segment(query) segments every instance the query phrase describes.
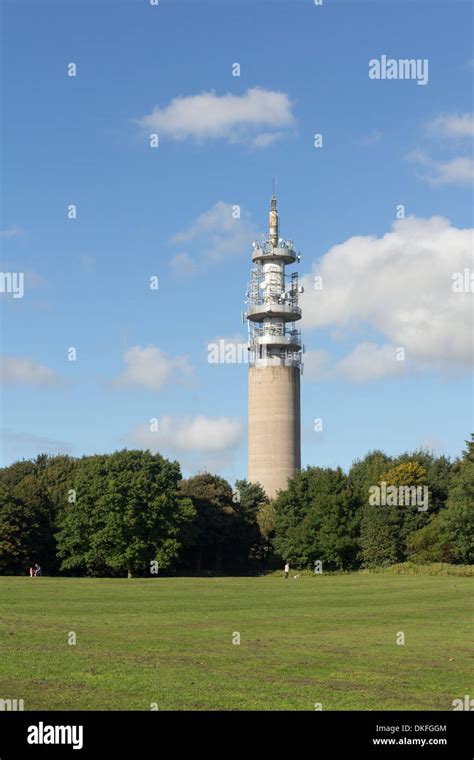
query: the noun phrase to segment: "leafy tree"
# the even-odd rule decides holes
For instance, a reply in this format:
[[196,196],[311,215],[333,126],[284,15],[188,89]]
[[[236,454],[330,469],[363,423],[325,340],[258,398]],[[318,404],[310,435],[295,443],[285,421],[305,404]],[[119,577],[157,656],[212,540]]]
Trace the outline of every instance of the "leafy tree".
[[86,458],[79,463],[74,485],[78,500],[68,505],[59,515],[58,547],[63,569],[96,574],[128,572],[129,577],[136,573],[149,573],[151,561],[157,561],[160,569],[171,568],[179,556],[183,528],[193,519],[194,511],[190,500],[179,498],[178,487],[181,477],[179,465],[147,451],[122,450],[113,454]]
[[260,533],[264,541],[265,542],[270,545],[275,534],[276,522],[276,512],[274,504],[271,502],[265,502],[260,505],[258,510],[256,519],[259,527]]
[[358,511],[368,503],[369,490],[372,485],[379,483],[383,473],[387,471],[393,463],[393,459],[380,450],[375,450],[370,452],[361,460],[354,461],[348,473],[348,487],[351,503]]
[[180,489],[181,495],[190,499],[194,507],[196,515],[187,538],[187,552],[182,564],[185,569],[197,571],[208,570],[219,572],[224,569],[229,570],[232,564],[233,542],[233,534],[236,526],[237,518],[236,505],[232,488],[224,478],[207,473],[202,473],[181,482]]
[[246,479],[236,480],[233,498],[238,513],[247,523],[255,525],[258,512],[261,505],[268,502],[266,495],[260,484],[256,483],[249,483]]
[[28,558],[30,547],[24,539],[23,529],[27,527],[28,521],[23,514],[25,505],[2,485],[0,487],[0,572],[7,574],[12,574],[24,571]]
[[260,554],[263,570],[276,563],[275,562],[273,541],[274,542],[276,526],[276,512],[273,502],[265,502],[260,505],[257,514],[257,519],[260,535]]
[[350,505],[354,515],[355,525],[354,529],[358,538],[359,549],[358,556],[359,560],[363,558],[363,554],[360,544],[360,536],[362,528],[362,521],[368,505],[369,490],[371,486],[378,483],[382,474],[392,465],[393,459],[380,450],[375,450],[367,453],[363,459],[354,461],[348,473],[348,489]]
[[453,475],[453,464],[450,459],[444,456],[436,456],[431,452],[423,449],[410,453],[404,453],[395,460],[394,465],[412,462],[416,462],[423,467],[426,473],[425,482],[429,489],[429,517],[431,517],[446,505],[447,498],[451,479]]
[[452,553],[454,563],[474,563],[474,435],[471,435],[471,440],[466,442],[467,448],[464,452],[459,468],[453,477],[449,491],[446,509],[440,515],[441,526]]
[[[372,504],[369,499],[363,509],[360,540],[364,567],[371,567],[384,566],[405,560],[407,552],[406,545],[407,538],[410,533],[426,524],[427,520],[426,512],[420,511],[419,504],[407,505]],[[379,487],[383,484],[387,487],[394,486],[398,488],[404,486],[411,487],[426,486],[426,469],[417,462],[405,461],[389,469],[380,476]]]
[[69,492],[73,487],[75,475],[81,462],[85,460],[90,461],[90,457],[85,457],[81,459],[76,459],[66,455],[60,455],[48,458],[42,465],[36,459],[38,476],[47,492],[51,503],[56,513],[60,511],[67,506]]
[[406,504],[395,507],[396,517],[396,523],[398,527],[397,540],[397,545],[399,560],[403,562],[406,558],[406,541],[409,534],[426,525],[430,516],[430,499],[431,495],[427,481],[427,472],[424,466],[416,461],[407,461],[393,467],[383,476],[388,485],[393,485],[397,487],[405,486],[409,488],[417,488],[423,499],[423,503]]
[[17,483],[13,493],[2,484],[0,488],[0,570],[4,573],[26,573],[28,566],[38,562],[46,572],[53,572],[57,567],[55,552],[54,529],[54,514],[45,489],[34,474],[28,474]]
[[266,558],[266,544],[261,535],[258,520],[259,509],[267,502],[267,497],[262,487],[257,483],[250,483],[244,479],[236,481],[233,495],[234,509],[236,516],[236,522],[234,530],[234,548],[235,552],[234,561],[236,570],[245,571],[255,563],[264,562]]
[[363,510],[360,541],[363,566],[367,568],[382,567],[396,563],[398,559],[397,538],[397,522],[393,510],[389,512],[384,508],[373,505],[366,505]]
[[21,460],[11,464],[7,467],[0,469],[0,482],[8,491],[13,492],[18,483],[25,477],[28,475],[36,475],[37,469],[35,462],[28,460]]
[[276,516],[274,546],[281,558],[288,559],[295,565],[306,567],[311,566],[315,560],[319,560],[329,569],[340,569],[355,566],[357,549],[356,524],[354,513],[350,506],[347,485],[347,477],[340,468],[333,470],[329,468],[308,468],[302,472],[298,472],[289,480],[287,489],[280,492],[274,503]]
[[453,557],[448,543],[446,540],[441,521],[441,515],[437,513],[428,524],[411,534],[407,538],[407,558],[414,563],[425,564],[440,562],[453,562]]
[[435,514],[426,526],[410,534],[407,539],[408,555],[412,561],[422,563],[431,562],[470,563],[474,562],[474,435],[466,443],[468,448],[464,451],[462,460],[453,466],[446,506]]

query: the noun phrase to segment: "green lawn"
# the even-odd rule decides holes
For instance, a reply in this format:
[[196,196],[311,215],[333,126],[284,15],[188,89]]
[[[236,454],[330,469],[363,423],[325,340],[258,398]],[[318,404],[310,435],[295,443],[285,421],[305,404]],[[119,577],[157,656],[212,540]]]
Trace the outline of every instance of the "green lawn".
[[[277,577],[245,578],[64,579],[0,577],[1,622],[0,698],[25,699],[25,709],[148,710],[153,702],[162,710],[314,710],[317,702],[326,710],[429,709],[452,710],[452,699],[474,694],[472,648],[472,615],[473,579],[464,577],[408,576],[350,574],[302,577],[298,580]],[[68,644],[68,633],[74,631],[77,637],[76,647]],[[396,635],[403,630],[406,645],[396,645]],[[240,632],[241,645],[232,644],[233,632]]]

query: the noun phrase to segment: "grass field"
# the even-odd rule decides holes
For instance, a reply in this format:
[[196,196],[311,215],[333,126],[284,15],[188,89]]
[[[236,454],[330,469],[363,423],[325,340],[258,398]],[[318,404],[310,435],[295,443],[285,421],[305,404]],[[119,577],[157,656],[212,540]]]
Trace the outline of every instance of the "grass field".
[[[25,710],[50,709],[148,710],[153,702],[162,710],[314,710],[317,702],[326,710],[429,709],[452,710],[452,700],[473,693],[472,616],[473,582],[471,578],[348,574],[285,579],[279,577],[243,578],[68,579],[0,577],[1,623],[0,698],[24,699]],[[77,645],[68,645],[68,633],[76,632]],[[396,636],[402,630],[406,645],[397,645]],[[240,632],[240,645],[232,644],[233,632]]]

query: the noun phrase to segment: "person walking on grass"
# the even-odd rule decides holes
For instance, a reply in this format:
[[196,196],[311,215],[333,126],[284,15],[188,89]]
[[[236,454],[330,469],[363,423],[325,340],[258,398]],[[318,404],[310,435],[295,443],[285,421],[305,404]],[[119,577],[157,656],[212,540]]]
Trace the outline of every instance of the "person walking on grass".
[[284,576],[286,580],[289,576],[290,566],[288,561],[286,561],[284,568]]

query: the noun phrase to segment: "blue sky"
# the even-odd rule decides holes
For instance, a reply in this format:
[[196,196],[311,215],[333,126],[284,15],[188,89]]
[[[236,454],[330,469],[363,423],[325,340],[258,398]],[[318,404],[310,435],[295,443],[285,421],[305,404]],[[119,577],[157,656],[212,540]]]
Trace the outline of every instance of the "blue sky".
[[[453,292],[451,277],[472,270],[472,7],[471,3],[353,2],[234,2],[76,2],[4,3],[2,250],[2,272],[25,272],[24,298],[2,293],[3,425],[2,465],[45,451],[79,455],[147,445],[182,462],[185,476],[206,467],[231,479],[246,476],[246,364],[208,364],[207,346],[214,338],[247,339],[241,320],[253,239],[265,232],[273,179],[276,175],[282,234],[294,240],[303,257],[298,269],[305,287],[302,328],[306,350],[302,389],[302,465],[348,466],[374,447],[394,453],[423,446],[457,457],[472,428],[472,291]],[[371,80],[368,61],[381,58],[429,60],[429,83],[420,86],[415,79]],[[405,361],[393,361],[395,349],[404,348]],[[324,280],[320,293],[312,285],[318,273]],[[68,219],[68,205],[76,204],[77,219]],[[159,419],[158,433],[149,431],[150,419]],[[314,419],[323,419],[323,432],[314,432]],[[151,133],[158,134],[159,148],[150,148]],[[68,361],[68,347],[76,348],[77,361]],[[76,63],[77,76],[67,76],[69,63]],[[323,147],[314,147],[314,134],[322,134]],[[149,289],[152,276],[160,278],[158,290]],[[406,219],[397,219],[398,205],[404,205]],[[232,64],[240,63],[240,76],[232,76]],[[240,206],[240,219],[232,219],[232,207]]]

